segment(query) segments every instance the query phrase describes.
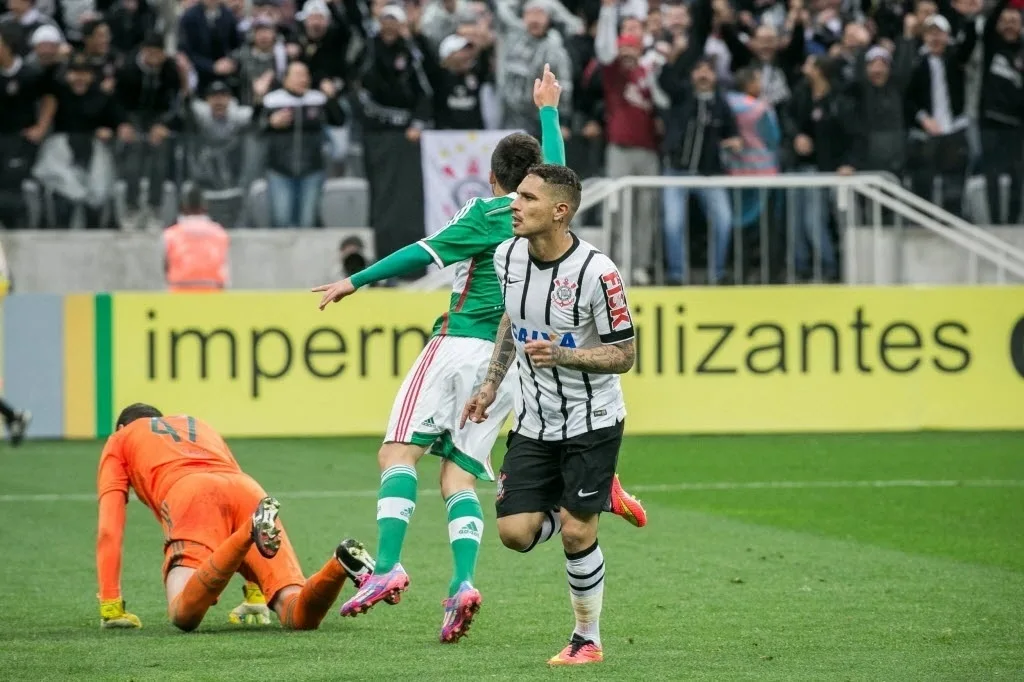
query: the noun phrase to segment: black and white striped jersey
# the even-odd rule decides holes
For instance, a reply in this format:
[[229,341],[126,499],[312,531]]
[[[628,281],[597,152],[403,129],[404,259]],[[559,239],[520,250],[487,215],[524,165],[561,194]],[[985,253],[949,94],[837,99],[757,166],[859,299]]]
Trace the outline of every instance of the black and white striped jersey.
[[535,368],[523,349],[530,340],[559,338],[560,345],[577,349],[624,342],[634,337],[634,330],[622,280],[614,263],[593,246],[573,235],[573,245],[567,253],[554,262],[542,262],[530,257],[526,238],[514,238],[499,245],[495,252],[495,269],[502,287],[505,309],[510,318],[515,338],[521,390],[516,397],[515,431],[527,437],[548,441],[565,440],[589,431],[612,426],[626,416],[619,375],[586,373],[564,368]]

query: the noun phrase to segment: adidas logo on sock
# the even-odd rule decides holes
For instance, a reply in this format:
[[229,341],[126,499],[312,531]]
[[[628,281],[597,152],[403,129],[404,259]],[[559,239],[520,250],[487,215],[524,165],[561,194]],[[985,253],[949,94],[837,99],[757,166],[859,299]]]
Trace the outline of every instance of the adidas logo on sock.
[[459,530],[459,535],[468,535],[466,534],[479,535],[480,533],[480,529],[476,522],[471,522]]

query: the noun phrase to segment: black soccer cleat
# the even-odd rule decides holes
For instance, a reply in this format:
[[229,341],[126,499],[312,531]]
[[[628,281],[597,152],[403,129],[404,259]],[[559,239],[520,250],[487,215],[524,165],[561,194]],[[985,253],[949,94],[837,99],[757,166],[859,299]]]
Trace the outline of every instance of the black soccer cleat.
[[337,547],[335,553],[336,558],[341,564],[349,578],[358,585],[368,576],[372,574],[376,562],[362,543],[352,538],[345,538]]
[[[336,547],[335,555],[348,576],[358,588],[373,574],[375,566],[375,560],[362,543],[352,538],[346,538]],[[393,605],[400,602],[400,593],[385,598],[385,602]]]

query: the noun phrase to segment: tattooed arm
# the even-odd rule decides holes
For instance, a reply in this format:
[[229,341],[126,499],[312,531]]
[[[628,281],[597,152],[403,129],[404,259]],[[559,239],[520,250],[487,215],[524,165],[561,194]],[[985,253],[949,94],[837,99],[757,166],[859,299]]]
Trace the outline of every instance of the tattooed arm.
[[617,344],[607,344],[592,348],[580,349],[574,349],[552,345],[552,364],[569,369],[596,374],[623,374],[629,372],[633,366],[635,358],[635,342],[631,339]]
[[499,324],[492,356],[484,382],[473,396],[469,399],[464,408],[460,423],[460,428],[464,428],[467,422],[480,423],[488,418],[487,410],[493,404],[496,399],[497,390],[515,359],[515,344],[510,319],[506,313]]
[[496,387],[500,385],[515,359],[515,347],[510,318],[506,312],[499,324],[491,359],[484,383],[491,383]]

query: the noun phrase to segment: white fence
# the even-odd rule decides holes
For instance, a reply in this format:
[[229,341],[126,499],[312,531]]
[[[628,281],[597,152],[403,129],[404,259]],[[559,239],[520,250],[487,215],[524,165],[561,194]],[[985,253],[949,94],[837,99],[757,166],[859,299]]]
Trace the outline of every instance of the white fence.
[[[811,273],[799,273],[795,246],[810,227],[812,234],[829,235],[825,225],[797,226],[810,198],[827,203],[828,211],[822,214],[824,221],[834,216],[838,237],[835,247],[843,246],[844,281],[864,283],[888,283],[884,265],[892,260],[903,262],[891,249],[903,250],[907,230],[926,231],[945,244],[954,245],[966,262],[966,283],[993,282],[1024,282],[1024,249],[996,235],[993,230],[982,229],[913,194],[887,176],[871,174],[844,176],[826,174],[804,175],[791,174],[768,177],[719,176],[659,177],[636,176],[601,180],[587,184],[580,213],[600,207],[606,242],[627,278],[634,273],[635,212],[640,202],[664,199],[665,188],[680,188],[691,194],[709,190],[727,193],[734,208],[741,202],[742,191],[755,193],[764,207],[755,224],[740,225],[737,219],[740,211],[733,210],[731,268],[734,282],[825,280],[820,244],[810,244]],[[757,236],[762,254],[752,273],[743,248],[752,232]],[[654,258],[655,280],[663,280],[660,269],[665,257],[663,241],[657,238]],[[715,232],[709,229],[707,243],[710,264],[716,251]],[[775,247],[785,253],[781,263],[772,263],[768,253]],[[870,231],[871,250],[851,247],[862,246],[865,229]],[[783,272],[772,272],[772,265],[781,267]],[[897,272],[897,282],[908,281]],[[778,203],[771,207],[772,196]]]

